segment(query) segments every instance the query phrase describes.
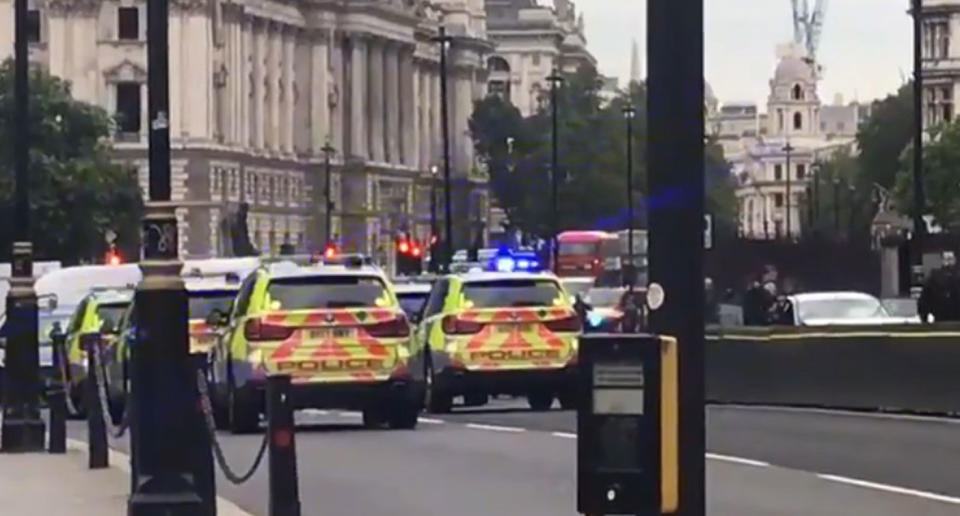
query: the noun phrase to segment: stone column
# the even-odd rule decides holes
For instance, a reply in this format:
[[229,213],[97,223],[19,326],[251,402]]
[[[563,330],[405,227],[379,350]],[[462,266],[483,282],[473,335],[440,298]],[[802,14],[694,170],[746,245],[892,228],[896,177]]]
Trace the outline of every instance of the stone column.
[[239,97],[237,100],[239,105],[238,134],[238,142],[242,148],[250,145],[250,115],[249,111],[250,103],[250,54],[252,49],[251,40],[251,31],[250,18],[243,15],[240,21],[240,52],[237,73]]
[[327,135],[327,120],[325,115],[327,103],[326,84],[326,50],[322,35],[317,35],[311,43],[310,113],[310,148],[312,153],[316,155],[320,154],[324,139]]
[[[340,152],[345,150],[344,143],[346,126],[344,121],[345,107],[345,86],[348,82],[344,70],[344,53],[342,45],[342,37],[331,29],[328,37],[330,68],[333,77],[326,81],[328,86],[328,95],[325,101],[328,111],[327,126],[334,146]],[[330,104],[331,100],[335,103]]]
[[416,95],[414,85],[414,76],[412,58],[413,47],[406,45],[400,48],[399,59],[400,89],[399,93],[400,97],[400,158],[396,162],[414,166],[415,143],[414,138],[416,129],[414,113],[416,105]]
[[406,67],[406,72],[409,76],[411,93],[409,97],[405,97],[404,101],[405,111],[404,134],[405,138],[404,155],[404,163],[419,169],[421,162],[421,137],[420,133],[422,121],[421,78],[417,64],[413,62],[411,53],[406,61],[402,62]]
[[384,65],[383,44],[381,40],[372,39],[369,48],[369,74],[368,78],[370,87],[368,99],[369,103],[368,120],[370,124],[369,138],[370,150],[370,158],[377,162],[385,162],[384,133]]
[[266,93],[265,89],[266,79],[265,69],[266,57],[266,25],[260,21],[254,21],[252,27],[254,46],[252,58],[253,62],[252,113],[251,121],[253,146],[257,149],[263,149],[265,145],[265,137],[264,130],[266,125],[265,121]]
[[283,89],[282,98],[284,99],[281,136],[282,151],[293,154],[295,146],[294,142],[295,104],[296,96],[294,88],[295,75],[295,54],[297,31],[294,27],[287,27],[283,32],[283,39],[284,49],[282,70],[283,74]]
[[[430,155],[440,163],[443,158],[441,123],[441,114],[440,105],[442,101],[441,96],[439,76],[439,71],[433,62],[428,70],[431,86],[429,98],[430,113],[429,118],[429,127]],[[448,97],[452,97],[453,90],[452,84],[448,84]],[[449,116],[453,111],[448,111]],[[449,147],[452,153],[452,145]]]
[[369,156],[367,141],[367,41],[360,36],[354,35],[350,40],[352,47],[352,53],[350,67],[350,84],[341,91],[350,91],[350,117],[351,139],[351,154],[368,160]]
[[387,42],[384,48],[385,74],[385,94],[386,105],[384,121],[386,125],[385,134],[387,157],[386,161],[393,163],[400,163],[399,150],[399,142],[401,131],[400,122],[399,87],[399,57],[398,46],[391,42]]
[[419,149],[418,149],[421,166],[425,168],[435,164],[436,156],[432,154],[433,142],[431,138],[432,116],[431,106],[432,104],[432,81],[425,64],[422,64],[418,70],[419,84],[419,95],[420,105],[419,109],[420,123],[418,130]]
[[283,85],[281,73],[282,49],[282,25],[271,22],[269,35],[270,57],[268,67],[267,76],[269,83],[269,108],[268,133],[269,149],[276,151],[280,150],[280,91]]

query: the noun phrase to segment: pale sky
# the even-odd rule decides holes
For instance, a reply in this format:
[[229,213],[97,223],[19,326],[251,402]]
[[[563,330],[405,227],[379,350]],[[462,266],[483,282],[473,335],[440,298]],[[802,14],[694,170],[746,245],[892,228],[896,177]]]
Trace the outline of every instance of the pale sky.
[[[857,99],[863,101],[881,98],[894,91],[912,74],[912,22],[907,14],[908,0],[829,0],[818,55],[825,69],[818,93],[823,101],[832,102],[836,93],[841,93],[846,101]],[[768,84],[776,65],[776,46],[793,40],[791,0],[705,0],[705,76],[720,101],[753,100],[764,106],[769,92]],[[629,76],[631,39],[636,39],[639,45],[642,67],[646,66],[646,0],[575,0],[578,11],[584,13],[588,47],[598,60],[601,73],[618,77],[624,86]],[[552,4],[552,0],[540,0],[541,4]]]

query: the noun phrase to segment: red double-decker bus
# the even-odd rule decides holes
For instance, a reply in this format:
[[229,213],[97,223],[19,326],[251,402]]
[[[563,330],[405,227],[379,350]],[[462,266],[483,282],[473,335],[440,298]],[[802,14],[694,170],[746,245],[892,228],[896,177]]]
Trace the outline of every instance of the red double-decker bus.
[[607,267],[613,266],[619,257],[619,243],[617,234],[601,231],[565,231],[558,234],[558,260],[556,271],[559,276],[583,276],[596,277]]

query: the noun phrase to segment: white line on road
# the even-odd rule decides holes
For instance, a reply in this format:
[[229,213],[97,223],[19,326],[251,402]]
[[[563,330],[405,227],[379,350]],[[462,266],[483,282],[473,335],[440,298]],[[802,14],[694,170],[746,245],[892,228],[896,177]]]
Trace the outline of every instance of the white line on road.
[[878,490],[898,494],[916,497],[956,505],[960,505],[960,498],[934,493],[912,489],[860,480],[841,476],[825,474],[817,474],[818,477],[824,480],[831,481],[864,488]]
[[[218,495],[216,499],[217,512],[219,515],[232,516],[253,516],[252,514],[242,509],[238,505]],[[130,474],[130,456],[121,452],[108,447],[108,458],[109,466],[117,468],[123,473]],[[88,443],[68,438],[66,444],[68,449],[84,453],[88,453]]]
[[577,434],[575,433],[557,432],[553,432],[550,434],[556,437],[570,439],[577,439]]
[[511,427],[491,425],[469,423],[465,425],[468,428],[480,430],[486,430],[504,432],[512,432],[516,433],[521,432],[526,432],[527,430],[523,428],[515,427]]
[[711,410],[724,410],[722,409],[763,412],[773,412],[811,414],[830,416],[868,418],[946,424],[960,424],[960,418],[954,418],[880,412],[869,412],[833,409],[801,407],[782,407],[763,405],[747,405],[726,404],[722,405],[712,405],[707,408]]
[[768,467],[771,465],[766,462],[743,458],[712,453],[706,453],[706,458],[712,460],[758,467]]
[[426,424],[443,424],[446,422],[442,420],[420,417],[419,419],[418,417],[418,422]]

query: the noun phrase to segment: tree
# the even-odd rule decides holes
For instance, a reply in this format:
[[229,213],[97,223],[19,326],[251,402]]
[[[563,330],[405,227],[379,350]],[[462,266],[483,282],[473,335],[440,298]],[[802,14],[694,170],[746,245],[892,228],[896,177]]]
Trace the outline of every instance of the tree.
[[[844,239],[859,238],[868,235],[875,209],[873,198],[874,186],[864,174],[858,156],[854,156],[848,147],[840,147],[826,160],[815,164],[810,186],[810,195],[803,207],[802,219],[807,233],[816,237],[824,237],[832,239]],[[811,210],[810,202],[814,203]]]
[[887,189],[893,188],[899,168],[900,156],[913,137],[913,83],[906,83],[896,93],[888,96],[884,100],[874,102],[872,111],[869,117],[859,129],[857,136],[859,155],[857,159],[863,178],[857,182],[862,184],[871,185],[875,183]]
[[[950,123],[933,129],[931,141],[923,146],[923,180],[926,197],[926,214],[932,214],[935,222],[946,229],[957,230],[960,226],[960,178],[956,172],[960,163],[960,124]],[[900,160],[901,169],[896,178],[895,198],[902,211],[912,216],[916,213],[913,198],[913,149],[910,145]]]
[[[108,141],[113,122],[101,107],[73,100],[69,84],[40,69],[30,71],[29,127],[25,129],[13,126],[13,60],[8,60],[0,66],[0,219],[12,222],[14,209],[13,130],[29,130],[31,144],[29,173],[31,237],[37,259],[57,259],[70,263],[86,260],[100,260],[106,247],[104,235],[110,229],[118,235],[118,245],[127,257],[134,255],[139,247],[139,223],[142,201],[135,171],[111,162]],[[15,228],[12,223],[0,225],[0,256],[8,257]]]

